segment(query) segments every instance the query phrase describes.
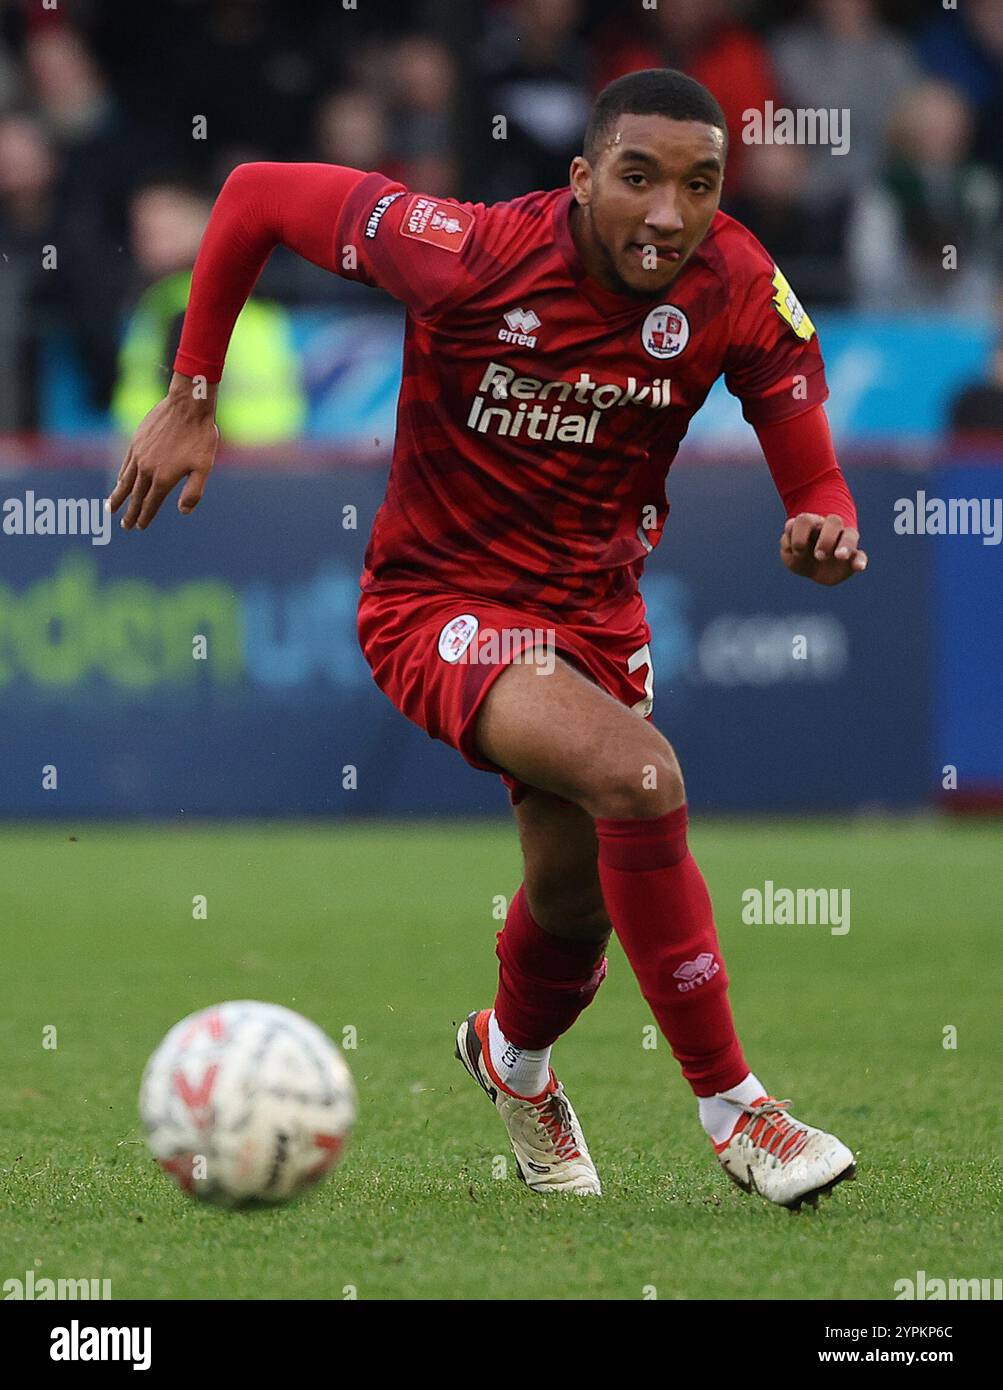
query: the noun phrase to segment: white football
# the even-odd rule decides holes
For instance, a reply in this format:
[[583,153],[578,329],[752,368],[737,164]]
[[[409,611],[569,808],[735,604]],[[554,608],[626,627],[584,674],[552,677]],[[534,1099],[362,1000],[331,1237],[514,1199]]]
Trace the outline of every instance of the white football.
[[184,1191],[198,1199],[229,1206],[255,1201],[275,1203],[290,1199],[321,1179],[337,1163],[356,1114],[356,1093],[349,1068],[338,1048],[320,1028],[298,1013],[278,1005],[253,1001],[226,1002],[194,1013],[174,1026],[151,1056],[142,1079],[139,1104],[148,1144],[155,1158]]

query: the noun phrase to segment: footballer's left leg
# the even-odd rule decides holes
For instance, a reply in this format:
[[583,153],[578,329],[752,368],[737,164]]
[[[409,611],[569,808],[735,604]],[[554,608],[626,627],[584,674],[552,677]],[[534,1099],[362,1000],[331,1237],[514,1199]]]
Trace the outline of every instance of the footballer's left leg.
[[505,1123],[522,1176],[533,1191],[598,1195],[602,1189],[575,1112],[550,1066],[551,1047],[592,1000],[605,974],[605,947],[611,931],[598,878],[596,837],[590,816],[572,803],[531,788],[515,808],[525,865],[524,882],[514,896],[498,940],[499,986],[494,1008],[472,1014],[459,1026],[456,1055],[493,1101]]

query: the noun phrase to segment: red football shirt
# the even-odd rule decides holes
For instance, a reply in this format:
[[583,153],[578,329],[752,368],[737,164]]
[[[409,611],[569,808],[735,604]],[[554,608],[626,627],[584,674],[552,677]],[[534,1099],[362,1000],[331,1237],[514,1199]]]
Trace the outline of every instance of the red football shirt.
[[357,278],[384,288],[408,306],[395,449],[386,499],[374,522],[362,587],[403,584],[412,589],[444,587],[551,609],[603,610],[635,596],[644,559],[661,535],[667,512],[665,475],[693,416],[722,372],[751,424],[779,421],[812,408],[828,395],[816,336],[798,337],[799,305],[778,310],[774,263],[750,232],[722,212],[667,292],[645,301],[609,291],[586,275],[569,231],[570,189],[538,193],[493,206],[461,204],[414,195],[372,173],[349,193],[336,229],[336,243],[359,248]]
[[[643,300],[610,292],[587,275],[569,232],[570,189],[538,192],[488,207],[416,194],[384,176],[334,166],[253,164],[235,170],[220,196],[199,254],[176,370],[218,378],[232,323],[272,246],[280,241],[337,273],[383,288],[408,307],[392,470],[366,553],[362,588],[444,589],[567,613],[588,614],[596,622],[618,605],[637,603],[643,561],[660,537],[667,513],[665,476],[691,419],[721,374],[755,427],[765,429],[816,408],[828,395],[814,329],[770,257],[750,232],[722,212],[666,293]],[[825,438],[810,460],[785,460],[785,484],[800,484],[804,509],[815,477],[834,480],[844,516],[853,509]],[[815,505],[834,505],[815,488]]]

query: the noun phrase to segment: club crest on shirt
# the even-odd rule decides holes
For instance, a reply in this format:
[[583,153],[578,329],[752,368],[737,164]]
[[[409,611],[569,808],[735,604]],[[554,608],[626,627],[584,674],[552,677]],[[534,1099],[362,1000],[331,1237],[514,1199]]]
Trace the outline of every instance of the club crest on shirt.
[[772,302],[780,316],[800,339],[807,341],[815,334],[815,327],[780,269],[775,264],[772,282],[775,292]]
[[682,352],[689,340],[690,328],[686,314],[673,304],[659,305],[647,315],[641,330],[642,344],[649,354],[660,359],[674,358]]
[[401,235],[421,240],[451,252],[458,253],[465,243],[473,226],[474,216],[469,210],[446,202],[416,194],[406,208],[400,226]]
[[438,641],[438,653],[443,660],[451,664],[458,662],[466,651],[477,632],[479,624],[477,618],[470,614],[462,614],[448,621],[441,630]]

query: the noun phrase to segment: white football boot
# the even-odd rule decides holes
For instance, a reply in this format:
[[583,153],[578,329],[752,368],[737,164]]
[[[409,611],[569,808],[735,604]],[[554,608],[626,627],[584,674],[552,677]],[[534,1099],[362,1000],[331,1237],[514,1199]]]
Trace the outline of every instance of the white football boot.
[[789,1100],[778,1101],[765,1095],[749,1106],[723,1096],[741,1112],[729,1139],[713,1145],[722,1166],[735,1183],[745,1191],[757,1193],[769,1201],[798,1211],[804,1203],[817,1207],[819,1195],[829,1196],[836,1185],[855,1176],[854,1156],[850,1149],[833,1135],[805,1124],[788,1113]]
[[551,1069],[547,1087],[536,1097],[521,1098],[503,1085],[491,1065],[488,1038],[489,1010],[471,1013],[459,1027],[456,1038],[456,1056],[489,1097],[504,1121],[517,1162],[518,1174],[532,1191],[540,1193],[571,1193],[581,1195],[601,1195],[601,1185],[576,1115],[562,1088]]

